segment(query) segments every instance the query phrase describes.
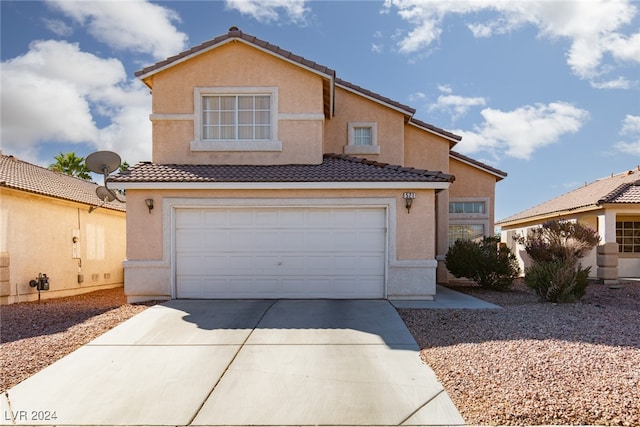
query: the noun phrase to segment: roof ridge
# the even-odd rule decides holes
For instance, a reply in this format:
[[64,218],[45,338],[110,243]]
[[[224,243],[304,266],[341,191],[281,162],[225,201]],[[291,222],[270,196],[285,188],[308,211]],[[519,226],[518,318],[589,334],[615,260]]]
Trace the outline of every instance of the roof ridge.
[[331,77],[335,77],[336,71],[324,65],[319,64],[304,57],[295,54],[279,46],[257,37],[243,32],[235,26],[229,28],[228,32],[189,48],[177,54],[166,58],[135,72],[134,75],[140,77],[158,69],[162,68],[178,60],[189,56],[229,40],[235,39],[239,39],[271,52],[286,59],[293,61],[322,73],[331,75]]

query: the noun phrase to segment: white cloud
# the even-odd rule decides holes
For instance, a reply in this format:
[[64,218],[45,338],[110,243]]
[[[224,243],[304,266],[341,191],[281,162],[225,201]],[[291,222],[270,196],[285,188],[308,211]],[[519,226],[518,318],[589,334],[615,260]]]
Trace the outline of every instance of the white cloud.
[[60,20],[44,18],[43,22],[47,28],[55,34],[62,37],[68,37],[73,33],[73,29],[64,22]]
[[463,137],[462,141],[456,146],[456,150],[467,154],[482,151],[490,151],[496,157],[508,156],[523,159],[529,159],[536,150],[544,146],[558,142],[562,135],[577,132],[589,117],[588,112],[563,102],[553,102],[555,103],[528,105],[506,112],[489,108],[484,109],[481,113],[484,119],[483,123],[474,127],[474,131],[455,130],[453,132]]
[[402,53],[413,54],[425,50],[440,38],[442,31],[442,24],[446,15],[466,15],[473,16],[482,11],[493,12],[499,17],[487,22],[474,22],[467,25],[475,37],[489,37],[495,34],[505,34],[527,25],[533,25],[538,28],[540,37],[555,39],[561,38],[570,40],[571,44],[566,55],[568,64],[576,75],[582,79],[594,79],[609,71],[603,64],[605,55],[610,55],[615,61],[627,61],[631,63],[640,63],[640,32],[626,35],[621,32],[625,25],[629,24],[637,13],[637,7],[629,0],[616,1],[602,0],[592,0],[587,2],[571,1],[558,2],[544,1],[459,0],[455,1],[429,0],[385,0],[384,6],[386,10],[397,9],[398,15],[412,25],[412,29],[397,43]]
[[486,105],[486,100],[482,97],[465,97],[457,95],[453,95],[451,88],[447,86],[448,87],[443,87],[445,95],[440,95],[437,99],[436,103],[429,105],[429,111],[439,110],[451,112],[452,118],[454,120],[466,114],[470,108],[480,106]]
[[74,20],[78,23],[87,27],[89,33],[98,40],[115,49],[120,50],[151,54],[154,58],[162,59],[186,49],[187,35],[177,30],[172,22],[179,22],[179,16],[171,10],[164,7],[141,0],[128,0],[123,8],[124,3],[117,1],[78,1],[50,0],[49,4]]
[[[33,41],[27,54],[2,62],[0,94],[2,99],[1,138],[4,152],[20,155],[26,154],[32,159],[39,143],[85,143],[100,149],[111,149],[120,153],[122,157],[131,163],[150,159],[151,142],[151,128],[148,118],[150,107],[150,96],[147,89],[138,81],[128,81],[122,63],[116,59],[105,59],[80,50],[79,45],[61,41]],[[102,127],[97,123],[106,123]]]
[[640,157],[640,116],[627,115],[623,121],[623,125],[620,134],[631,139],[631,141],[620,141],[615,144],[616,149],[624,153]]
[[622,77],[613,80],[605,81],[600,82],[592,80],[590,84],[593,88],[600,89],[628,89],[632,87],[633,83]]
[[[304,0],[226,0],[226,4],[228,8],[233,9],[244,15],[248,15],[262,23],[266,23],[277,22],[283,20],[287,20],[295,24],[302,26],[306,26],[308,22],[308,15],[310,11],[307,7]],[[280,17],[282,12],[285,17]]]
[[620,132],[623,135],[636,135],[640,134],[640,116],[627,115],[623,122],[623,126]]

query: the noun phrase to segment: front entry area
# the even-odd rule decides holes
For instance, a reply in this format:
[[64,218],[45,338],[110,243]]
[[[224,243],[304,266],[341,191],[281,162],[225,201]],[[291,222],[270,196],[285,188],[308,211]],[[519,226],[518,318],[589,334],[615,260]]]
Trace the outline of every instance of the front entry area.
[[323,298],[336,299],[365,298],[386,298],[385,277],[387,242],[387,215],[384,207],[208,207],[204,208],[176,208],[175,213],[175,268],[176,298],[236,299]]

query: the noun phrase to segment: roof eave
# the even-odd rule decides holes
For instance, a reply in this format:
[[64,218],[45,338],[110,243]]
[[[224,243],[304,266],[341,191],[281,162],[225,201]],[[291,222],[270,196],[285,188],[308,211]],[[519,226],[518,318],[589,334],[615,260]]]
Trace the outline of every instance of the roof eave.
[[524,223],[537,222],[542,222],[560,217],[602,209],[602,205],[592,204],[566,209],[523,217],[511,220],[507,219],[496,221],[495,225],[504,226],[517,226]]
[[371,182],[367,182],[111,182],[110,187],[114,189],[139,190],[163,189],[180,190],[192,189],[209,190],[223,189],[227,190],[231,189],[236,190],[268,190],[321,189],[331,190],[344,189],[398,189],[415,190],[426,189],[441,190],[448,189],[452,182],[421,182],[399,181]]

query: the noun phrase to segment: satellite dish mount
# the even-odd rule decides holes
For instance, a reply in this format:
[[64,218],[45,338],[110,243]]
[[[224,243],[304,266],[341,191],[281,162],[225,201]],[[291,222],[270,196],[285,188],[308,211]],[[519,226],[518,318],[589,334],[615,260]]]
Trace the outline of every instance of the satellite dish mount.
[[99,186],[96,190],[97,197],[103,202],[98,206],[89,208],[89,213],[102,206],[106,203],[115,200],[124,204],[127,201],[119,198],[116,192],[107,187],[107,183],[109,179],[109,175],[120,167],[121,163],[121,158],[117,153],[109,151],[99,151],[91,154],[86,158],[85,162],[88,169],[93,172],[98,174],[102,174],[104,178],[104,186]]

